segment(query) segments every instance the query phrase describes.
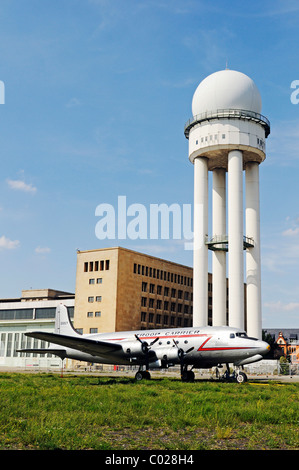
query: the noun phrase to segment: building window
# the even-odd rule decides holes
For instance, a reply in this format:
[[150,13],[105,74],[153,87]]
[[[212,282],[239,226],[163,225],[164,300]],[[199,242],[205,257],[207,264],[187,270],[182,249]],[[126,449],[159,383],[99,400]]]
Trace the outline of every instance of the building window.
[[146,312],[141,312],[141,321],[144,322],[146,321]]
[[98,333],[98,328],[90,328],[89,332],[91,333],[89,334],[93,334]]
[[88,302],[90,303],[94,302],[94,297],[88,297]]
[[154,308],[154,299],[151,299],[150,297],[149,302],[149,308]]
[[35,319],[54,318],[55,318],[56,308],[52,307],[52,308],[46,307],[44,308],[36,308],[35,311]]
[[147,298],[146,297],[142,297],[141,301],[141,305],[145,307],[146,307],[147,302]]
[[101,317],[101,311],[96,311],[95,313],[95,317]]
[[162,315],[158,314],[156,316],[156,324],[161,324],[161,316]]
[[149,291],[150,293],[154,293],[155,291],[155,285],[154,284],[150,284],[150,288]]
[[96,300],[97,302],[101,302],[102,300],[102,296],[96,296]]
[[147,283],[146,282],[142,282],[142,292],[147,292]]
[[89,284],[92,285],[90,284],[95,284],[95,279],[89,279]]
[[106,260],[106,265],[105,269],[108,270],[109,270],[110,266],[110,260]]
[[97,284],[102,284],[102,278],[97,278]]
[[88,272],[88,262],[85,262],[84,265],[84,272]]
[[87,312],[87,317],[89,318],[93,317],[93,312]]

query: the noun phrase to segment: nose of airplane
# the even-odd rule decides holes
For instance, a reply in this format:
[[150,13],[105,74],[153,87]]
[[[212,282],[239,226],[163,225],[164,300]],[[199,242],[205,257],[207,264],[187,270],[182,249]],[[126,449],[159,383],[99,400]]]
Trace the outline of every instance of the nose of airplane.
[[264,355],[263,356],[267,354],[270,350],[271,349],[269,344],[263,341],[260,341],[260,354]]

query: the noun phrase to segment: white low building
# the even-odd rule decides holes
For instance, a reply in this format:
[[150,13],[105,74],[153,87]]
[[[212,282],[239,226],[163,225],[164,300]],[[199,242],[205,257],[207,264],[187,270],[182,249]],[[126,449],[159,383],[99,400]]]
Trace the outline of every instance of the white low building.
[[20,353],[16,350],[23,348],[41,348],[46,346],[45,342],[31,338],[25,336],[25,333],[34,330],[41,330],[49,332],[54,331],[55,323],[55,311],[57,306],[61,303],[67,306],[71,318],[73,319],[74,315],[75,294],[49,289],[43,289],[39,290],[22,290],[22,298],[12,299],[0,299],[0,368],[56,368],[61,367],[61,359],[55,356],[49,355],[42,355],[35,353]]

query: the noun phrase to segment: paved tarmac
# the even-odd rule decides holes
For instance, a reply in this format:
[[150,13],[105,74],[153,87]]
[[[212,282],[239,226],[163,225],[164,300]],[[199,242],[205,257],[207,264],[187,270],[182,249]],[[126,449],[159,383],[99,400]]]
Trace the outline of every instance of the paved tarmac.
[[[121,370],[117,371],[112,370],[112,371],[107,370],[103,371],[95,370],[89,368],[77,370],[68,370],[64,369],[62,372],[59,368],[54,369],[30,368],[20,368],[0,367],[0,373],[53,373],[66,376],[69,375],[86,375],[102,377],[134,377],[137,370],[131,370],[125,371]],[[247,373],[248,382],[263,383],[275,382],[286,383],[299,382],[299,375],[291,375],[251,374]],[[180,374],[179,371],[172,370],[164,371],[165,370],[159,371],[150,371],[152,379],[159,378],[180,378]],[[195,372],[195,381],[203,380],[204,381],[219,381],[208,372],[205,373]]]

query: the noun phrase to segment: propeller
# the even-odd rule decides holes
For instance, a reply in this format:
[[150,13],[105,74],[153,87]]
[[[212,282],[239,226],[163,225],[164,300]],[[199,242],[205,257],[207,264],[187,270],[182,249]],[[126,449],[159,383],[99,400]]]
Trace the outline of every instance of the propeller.
[[175,345],[178,349],[178,354],[180,361],[181,371],[181,375],[183,372],[184,360],[185,356],[193,350],[194,350],[194,347],[189,348],[187,351],[185,351],[181,348],[179,348],[177,343],[173,338],[173,341]]
[[155,338],[149,345],[146,341],[143,341],[139,338],[137,334],[135,334],[136,339],[141,343],[141,348],[146,357],[146,367],[148,370],[149,364],[149,352],[151,348],[159,339],[159,337]]

